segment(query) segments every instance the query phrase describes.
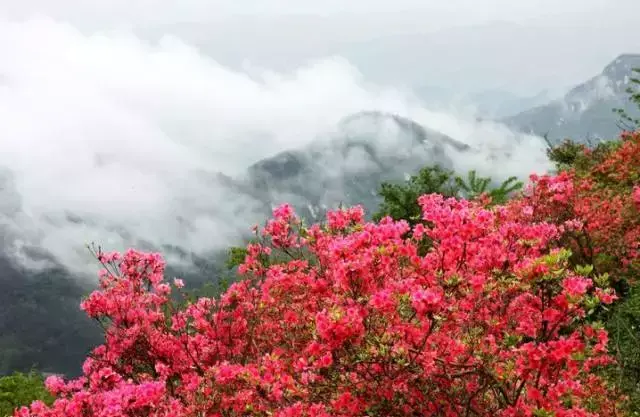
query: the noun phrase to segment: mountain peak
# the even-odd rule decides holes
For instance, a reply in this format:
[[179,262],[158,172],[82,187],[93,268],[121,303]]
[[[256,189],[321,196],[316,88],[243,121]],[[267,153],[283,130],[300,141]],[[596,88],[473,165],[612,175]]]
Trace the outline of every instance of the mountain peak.
[[623,80],[631,75],[633,68],[640,68],[640,54],[627,53],[620,55],[605,67],[602,74],[613,80]]
[[586,81],[575,86],[562,97],[545,105],[534,108],[503,120],[510,126],[519,130],[540,135],[545,135],[554,142],[569,138],[579,141],[590,141],[616,138],[620,131],[618,120],[612,109],[622,108],[635,118],[639,114],[636,105],[629,100],[628,89],[631,85],[631,79],[636,75],[633,70],[640,67],[640,54],[634,53],[626,53],[618,56],[605,67],[601,73]]

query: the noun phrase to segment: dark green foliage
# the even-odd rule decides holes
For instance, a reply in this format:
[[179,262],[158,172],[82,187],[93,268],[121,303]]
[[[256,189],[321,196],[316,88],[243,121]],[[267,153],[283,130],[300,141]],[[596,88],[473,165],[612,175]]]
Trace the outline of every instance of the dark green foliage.
[[[574,169],[578,175],[591,174],[590,169],[599,164],[613,151],[620,145],[621,141],[606,141],[588,146],[568,139],[557,145],[549,145],[547,149],[547,155],[551,161],[555,164],[557,171],[561,171]],[[585,153],[585,149],[588,149],[589,153]]]
[[40,400],[48,404],[52,403],[53,399],[44,386],[44,377],[40,374],[33,371],[29,373],[15,373],[8,376],[0,377],[0,417],[5,417],[13,415],[13,411],[17,408],[30,404],[36,400]]
[[469,172],[466,181],[459,176],[455,177],[455,182],[459,189],[460,196],[469,199],[475,199],[486,193],[490,197],[492,204],[504,204],[512,193],[518,191],[523,187],[523,183],[519,181],[516,177],[511,177],[506,180],[497,187],[491,187],[492,182],[490,178],[478,177],[475,170]]
[[547,151],[547,155],[549,158],[556,166],[559,171],[565,170],[573,166],[578,158],[583,154],[584,146],[571,140],[567,139],[558,146],[548,146]]
[[228,257],[226,263],[227,269],[232,269],[238,266],[243,263],[245,258],[247,254],[247,249],[244,247],[231,247],[228,251]]
[[640,288],[636,285],[631,290],[627,297],[616,305],[612,314],[606,324],[610,339],[610,351],[617,358],[617,363],[611,370],[612,381],[629,397],[629,402],[634,415],[640,415]]
[[402,184],[382,183],[378,194],[384,199],[378,210],[373,216],[373,220],[378,221],[385,216],[389,216],[396,220],[403,219],[408,221],[412,224],[419,222],[421,217],[421,210],[417,202],[418,197],[424,194],[439,193],[448,197],[454,197],[458,195],[459,188],[454,179],[454,174],[451,170],[446,170],[438,166],[422,168],[417,175],[411,176],[409,180]]
[[491,179],[487,178],[477,177],[476,171],[470,171],[468,175],[468,179],[466,181],[460,177],[455,178],[456,185],[468,196],[472,197],[477,196],[486,192],[486,190],[490,183]]
[[437,193],[447,197],[474,199],[486,194],[491,198],[492,204],[500,204],[506,202],[510,195],[522,188],[523,183],[518,181],[516,177],[511,177],[498,186],[494,186],[490,178],[479,177],[475,171],[470,171],[466,179],[456,175],[453,171],[446,170],[438,166],[424,167],[418,174],[411,177],[403,184],[382,183],[378,194],[384,199],[378,210],[373,216],[374,221],[378,221],[385,216],[389,216],[396,220],[402,219],[406,220],[411,224],[415,224],[421,221],[421,210],[417,201],[419,196],[426,194]]

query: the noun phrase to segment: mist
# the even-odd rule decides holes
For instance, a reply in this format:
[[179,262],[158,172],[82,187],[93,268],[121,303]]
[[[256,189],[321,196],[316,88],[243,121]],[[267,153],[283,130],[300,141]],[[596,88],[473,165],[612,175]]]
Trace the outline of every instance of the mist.
[[[471,146],[472,152],[448,152],[456,171],[475,170],[501,180],[513,174],[523,179],[530,173],[548,170],[542,139],[512,132],[503,126],[477,120],[460,109],[429,109],[408,91],[369,82],[360,70],[341,57],[329,56],[284,73],[246,65],[243,72],[227,68],[176,36],[166,35],[157,42],[146,41],[127,31],[82,32],[72,25],[43,17],[19,21],[0,21],[0,227],[3,250],[22,265],[36,270],[56,262],[81,275],[94,263],[85,245],[94,241],[113,251],[133,246],[160,248],[170,245],[200,256],[238,243],[251,226],[264,220],[262,203],[249,195],[235,192],[218,181],[222,173],[227,178],[242,177],[251,164],[289,149],[305,150],[312,145],[336,137],[337,124],[349,114],[372,110],[401,115]],[[327,175],[338,175],[368,165],[358,158],[345,165],[345,161],[327,166]],[[384,153],[397,152],[388,131],[378,131],[371,143]]]

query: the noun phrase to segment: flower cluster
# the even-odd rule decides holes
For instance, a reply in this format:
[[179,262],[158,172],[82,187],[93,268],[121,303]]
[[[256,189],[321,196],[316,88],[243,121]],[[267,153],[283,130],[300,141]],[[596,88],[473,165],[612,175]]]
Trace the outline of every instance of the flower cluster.
[[[132,416],[176,417],[269,416],[277,417],[380,416],[613,416],[618,414],[618,401],[596,370],[610,363],[606,330],[583,321],[587,311],[599,303],[610,303],[615,296],[603,282],[591,278],[588,270],[570,267],[571,252],[556,245],[563,236],[562,224],[535,220],[539,208],[524,200],[489,209],[476,202],[460,201],[433,194],[420,197],[424,223],[414,227],[386,218],[377,223],[365,223],[361,207],[328,213],[326,226],[315,225],[305,230],[289,206],[280,207],[262,232],[269,244],[251,244],[241,271],[245,276],[217,299],[201,298],[179,309],[172,299],[183,283],[168,284],[163,278],[164,264],[159,255],[130,251],[122,255],[99,255],[108,267],[101,275],[101,287],[82,303],[84,311],[105,325],[105,342],[86,359],[81,378],[67,382],[52,376],[46,385],[58,398],[50,408],[39,402],[16,411],[17,417],[109,417]],[[568,204],[576,188],[568,177],[539,181],[554,197],[549,204]],[[265,262],[274,251],[298,248],[301,255]],[[423,254],[418,248],[428,238],[430,249]],[[580,228],[580,224],[567,223],[565,227]]]
[[593,265],[596,271],[602,273],[607,272],[616,280],[629,279],[640,272],[640,132],[628,132],[622,136],[622,141],[616,145],[609,145],[605,151],[590,159],[586,167],[566,171],[554,176],[531,176],[532,184],[522,198],[509,205],[522,216],[536,222],[546,221],[559,226],[562,233],[560,244],[573,250],[573,263]]

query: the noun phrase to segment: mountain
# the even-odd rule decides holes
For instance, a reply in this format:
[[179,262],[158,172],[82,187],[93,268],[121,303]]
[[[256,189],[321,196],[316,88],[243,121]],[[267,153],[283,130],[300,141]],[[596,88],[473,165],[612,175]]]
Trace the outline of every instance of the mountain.
[[574,87],[561,98],[501,120],[505,124],[526,133],[531,133],[542,136],[547,135],[552,142],[557,142],[567,138],[582,142],[603,140],[616,137],[620,131],[618,124],[618,116],[612,112],[614,108],[623,108],[631,114],[638,115],[638,108],[629,101],[629,96],[626,90],[630,85],[630,80],[633,76],[633,68],[640,68],[640,54],[623,54],[607,65],[601,73],[587,81]]
[[402,181],[425,165],[436,164],[446,168],[452,168],[451,153],[470,151],[470,147],[446,135],[423,126],[414,121],[394,114],[372,111],[363,111],[344,118],[330,137],[313,142],[306,148],[284,152],[263,160],[249,167],[246,177],[241,180],[242,188],[253,190],[254,197],[263,201],[268,208],[286,201],[290,202],[302,216],[310,220],[319,220],[328,208],[334,208],[341,204],[349,205],[363,204],[369,213],[375,209],[380,201],[376,191],[382,181]]
[[82,358],[88,354],[90,348],[101,341],[101,334],[98,328],[79,308],[79,303],[82,296],[88,294],[90,288],[82,285],[61,268],[57,268],[39,272],[28,271],[15,266],[6,256],[0,255],[0,375],[16,370],[28,371],[33,365],[40,371],[64,372],[75,376],[79,373]]
[[467,113],[483,119],[493,120],[512,116],[534,107],[548,103],[554,97],[550,91],[542,91],[532,96],[523,96],[507,91],[499,89],[492,89],[466,93],[457,92],[453,89],[449,89],[439,86],[419,85],[410,89],[426,106],[432,108],[445,109],[449,108]]

